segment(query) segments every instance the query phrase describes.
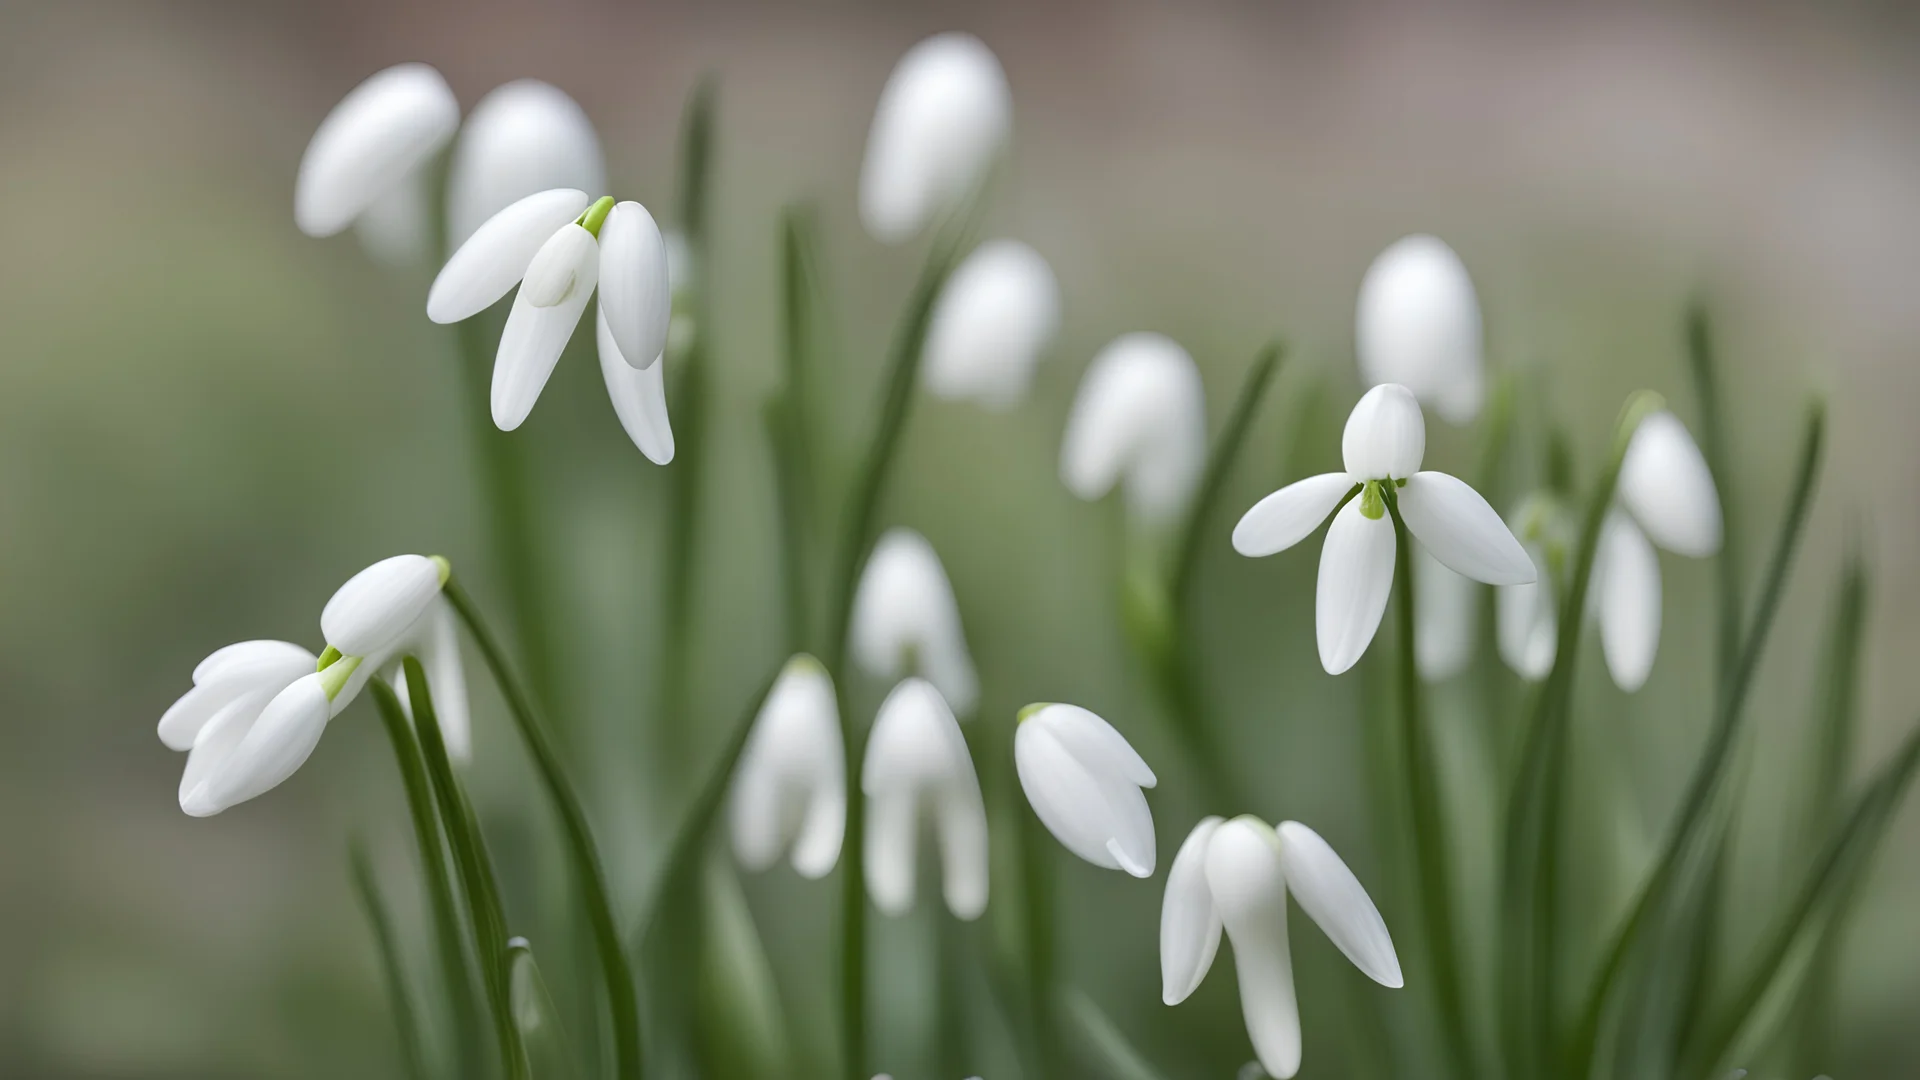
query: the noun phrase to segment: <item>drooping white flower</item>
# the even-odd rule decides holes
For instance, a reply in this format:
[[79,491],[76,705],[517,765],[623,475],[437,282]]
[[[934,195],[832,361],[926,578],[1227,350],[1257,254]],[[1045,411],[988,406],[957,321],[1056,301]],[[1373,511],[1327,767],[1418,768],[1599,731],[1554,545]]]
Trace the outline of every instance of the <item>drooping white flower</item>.
[[1603,656],[1616,686],[1627,692],[1637,691],[1647,680],[1657,652],[1662,619],[1662,588],[1658,557],[1648,537],[1627,514],[1617,508],[1609,512],[1599,536],[1591,585],[1592,611],[1598,623]]
[[917,836],[923,811],[931,816],[940,849],[945,903],[955,917],[970,921],[984,912],[988,897],[989,853],[984,803],[966,741],[950,708],[932,683],[910,677],[896,686],[881,705],[866,748],[860,785],[868,800],[864,849],[866,890],[879,910],[893,917],[907,913],[914,903]]
[[1414,582],[1416,593],[1416,615],[1415,638],[1417,668],[1422,679],[1431,682],[1443,681],[1463,671],[1472,658],[1479,624],[1480,596],[1477,584],[1440,563],[1423,545],[1414,548]]
[[933,309],[923,360],[924,383],[933,395],[950,400],[973,400],[993,411],[1008,410],[1024,399],[1037,361],[1059,328],[1059,288],[1048,262],[1034,249],[1019,241],[1002,239],[981,244],[952,274]]
[[1097,500],[1121,482],[1129,512],[1142,523],[1161,527],[1176,521],[1187,508],[1204,468],[1207,450],[1204,392],[1197,367],[1184,349],[1164,335],[1143,332],[1122,335],[1100,351],[1083,377],[1067,423],[1061,456],[1061,477],[1068,489],[1083,500]]
[[157,728],[160,739],[169,749],[190,752],[179,790],[181,809],[194,814],[198,791],[209,777],[222,771],[233,752],[271,701],[299,679],[314,672],[316,656],[298,645],[280,641],[260,640],[236,643],[217,650],[198,665],[193,672],[193,688],[176,701],[162,717]]
[[343,98],[319,125],[302,158],[296,182],[295,219],[302,232],[315,237],[331,236],[346,229],[384,197],[405,197],[404,189],[418,171],[452,136],[459,123],[459,106],[439,72],[424,64],[406,63],[377,72]]
[[1101,717],[1076,705],[1049,703],[1023,709],[1016,731],[1014,753],[1019,780],[1037,817],[1062,844],[1084,860],[1106,869],[1120,869],[1139,879],[1152,876],[1156,859],[1153,819],[1142,789],[1156,786],[1155,775],[1124,737]]
[[846,806],[845,761],[834,688],[826,670],[812,656],[798,655],[788,662],[764,701],[742,752],[730,791],[729,819],[734,855],[745,868],[757,872],[769,868],[788,851],[795,871],[814,880],[829,873],[837,861],[845,828]]
[[930,543],[914,530],[895,526],[880,538],[866,563],[856,593],[850,628],[850,645],[854,660],[872,677],[889,680],[916,673],[931,682],[960,715],[970,714],[978,698],[978,680],[961,624],[958,606],[944,568]]
[[470,113],[453,148],[448,178],[447,221],[449,250],[457,249],[488,219],[528,195],[556,189],[604,191],[607,185],[601,148],[592,125],[582,108],[566,92],[537,79],[519,79],[499,86],[482,98]]
[[437,596],[451,572],[446,559],[410,554],[385,558],[356,573],[335,592],[322,610],[321,629],[326,642],[344,656],[377,656],[415,624]]
[[1208,816],[1197,825],[1178,852],[1169,873],[1161,919],[1160,938],[1164,1002],[1175,1006],[1196,990],[1216,957],[1223,928],[1234,947],[1245,1023],[1260,1064],[1273,1076],[1285,1080],[1298,1073],[1302,1043],[1286,922],[1288,892],[1355,966],[1379,984],[1398,989],[1404,980],[1389,933],[1376,907],[1346,865],[1318,834],[1298,822],[1282,822],[1277,831],[1254,817],[1225,820]]
[[1453,249],[1434,236],[1418,234],[1401,238],[1382,252],[1368,269],[1359,292],[1356,316],[1356,350],[1363,377],[1372,385],[1401,383],[1450,423],[1465,424],[1476,417],[1484,400],[1484,383],[1481,315],[1474,287],[1463,263]]
[[859,206],[861,219],[870,235],[887,244],[907,240],[968,195],[982,180],[1008,135],[1011,123],[1011,97],[1003,70],[991,50],[974,35],[950,31],[925,39],[909,50],[897,64],[881,94],[870,131],[860,181]]
[[492,417],[500,430],[515,430],[528,416],[597,287],[600,299],[596,332],[603,375],[622,424],[645,455],[662,465],[671,459],[673,443],[666,421],[663,374],[644,370],[657,367],[665,345],[671,306],[665,243],[650,213],[636,201],[614,203],[610,196],[591,203],[583,191],[557,188],[525,197],[486,220],[450,258],[430,290],[426,312],[435,323],[459,322],[485,309],[520,284],[496,354],[491,396]]
[[1466,483],[1446,473],[1420,470],[1425,448],[1425,428],[1419,405],[1410,391],[1394,383],[1370,389],[1353,409],[1342,437],[1345,472],[1310,477],[1274,492],[1247,511],[1233,531],[1233,546],[1244,556],[1265,556],[1284,550],[1310,535],[1331,513],[1334,517],[1323,546],[1316,595],[1316,632],[1322,665],[1331,675],[1347,671],[1363,655],[1374,636],[1390,595],[1395,563],[1395,532],[1386,508],[1384,486],[1392,484],[1401,517],[1414,538],[1442,564],[1470,579],[1501,586],[1536,580],[1534,565],[1497,513]]

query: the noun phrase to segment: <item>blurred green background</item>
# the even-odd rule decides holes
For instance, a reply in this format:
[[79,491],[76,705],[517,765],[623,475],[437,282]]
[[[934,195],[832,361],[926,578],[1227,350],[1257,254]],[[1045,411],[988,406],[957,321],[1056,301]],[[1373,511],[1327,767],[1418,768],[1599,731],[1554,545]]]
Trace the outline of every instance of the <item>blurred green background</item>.
[[[408,827],[384,740],[365,704],[339,718],[309,765],[279,791],[212,820],[188,820],[174,802],[181,761],[152,728],[206,652],[242,637],[286,637],[317,647],[319,605],[350,572],[400,550],[447,553],[503,622],[476,499],[452,335],[422,317],[429,268],[380,269],[348,237],[312,242],[292,226],[292,176],[309,134],[334,101],[373,70],[408,59],[437,65],[466,105],[509,78],[543,77],[576,96],[599,128],[617,193],[671,213],[678,113],[699,74],[719,76],[712,427],[708,444],[691,713],[663,735],[652,712],[665,480],[620,434],[587,350],[571,350],[519,440],[532,459],[563,657],[563,726],[626,910],[635,910],[690,778],[781,655],[772,481],[759,404],[777,383],[775,222],[782,203],[810,199],[820,222],[837,345],[817,380],[822,484],[839,491],[868,425],[890,324],[922,256],[868,241],[853,214],[854,180],[874,100],[897,55],[929,32],[970,29],[999,53],[1015,93],[1014,150],[986,222],[1051,259],[1063,287],[1064,327],[1025,407],[1007,416],[922,400],[884,520],[923,530],[947,562],[995,716],[1032,700],[1073,700],[1112,719],[1155,765],[1162,866],[1201,813],[1247,811],[1308,821],[1349,858],[1399,932],[1413,933],[1377,847],[1362,763],[1362,702],[1388,675],[1383,655],[1338,681],[1321,673],[1311,644],[1312,545],[1260,563],[1232,556],[1223,517],[1203,559],[1200,619],[1210,691],[1254,807],[1227,807],[1191,782],[1121,635],[1116,508],[1074,502],[1054,473],[1062,420],[1086,359],[1121,331],[1159,329],[1187,345],[1205,372],[1215,426],[1256,347],[1277,332],[1293,346],[1226,500],[1234,513],[1285,480],[1330,466],[1357,383],[1351,356],[1353,293],[1370,258],[1404,232],[1433,231],[1459,250],[1481,291],[1492,366],[1524,373],[1521,452],[1564,423],[1589,480],[1621,399],[1645,385],[1697,416],[1682,364],[1682,305],[1706,295],[1720,331],[1746,559],[1757,565],[1781,508],[1804,396],[1825,392],[1834,418],[1815,520],[1758,686],[1728,938],[1735,955],[1758,934],[1807,856],[1794,816],[1808,758],[1815,659],[1845,544],[1857,542],[1874,565],[1860,774],[1879,759],[1919,706],[1915,479],[1920,460],[1920,12],[1903,5],[1191,4],[64,3],[12,0],[0,8],[0,926],[0,1075],[12,1077],[318,1077],[399,1075],[375,953],[344,872],[348,833],[369,836],[411,934],[418,934]],[[1666,634],[1651,682],[1631,697],[1607,684],[1589,641],[1576,723],[1581,794],[1602,807],[1616,864],[1593,869],[1592,918],[1615,911],[1658,838],[1706,728],[1713,627],[1710,566],[1664,556]],[[1178,1010],[1159,1004],[1159,887],[1062,860],[1066,978],[1089,991],[1173,1077],[1225,1077],[1250,1056],[1225,970]],[[1919,808],[1907,807],[1856,911],[1842,965],[1840,1080],[1920,1073]],[[469,662],[480,709],[475,787],[514,907],[567,983],[566,936],[541,923],[561,880],[549,823],[482,669]],[[830,1055],[832,889],[779,871],[747,883],[803,1063]],[[907,1079],[930,1032],[925,907],[904,924],[876,920],[876,1063]],[[1338,1017],[1376,990],[1296,920],[1308,1077],[1370,1075]],[[1495,783],[1476,757],[1480,695],[1439,688],[1468,884],[1484,887]],[[1430,467],[1470,470],[1478,437],[1431,421]],[[1466,935],[1484,964],[1491,912],[1468,896]]]

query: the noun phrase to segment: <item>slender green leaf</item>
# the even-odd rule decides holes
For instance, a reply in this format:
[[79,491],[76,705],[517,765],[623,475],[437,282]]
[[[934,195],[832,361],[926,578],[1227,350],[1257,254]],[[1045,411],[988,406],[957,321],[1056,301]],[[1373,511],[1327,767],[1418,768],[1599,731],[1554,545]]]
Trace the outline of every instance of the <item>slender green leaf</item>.
[[1062,1011],[1073,1021],[1084,1062],[1107,1080],[1166,1080],[1165,1076],[1134,1048],[1123,1032],[1089,996],[1078,990],[1064,990],[1060,996]]
[[812,453],[807,402],[813,340],[811,290],[815,285],[810,271],[816,264],[811,214],[792,205],[783,212],[781,224],[782,319],[786,382],[778,395],[767,403],[766,421],[774,456],[774,476],[782,533],[780,545],[789,653],[808,651],[812,630],[807,570],[812,539]]
[[1716,559],[1719,611],[1716,681],[1723,684],[1728,679],[1738,658],[1741,625],[1740,548],[1741,534],[1732,517],[1735,503],[1727,442],[1718,387],[1717,363],[1711,324],[1704,302],[1697,300],[1687,309],[1685,323],[1688,363],[1699,410],[1700,445],[1715,486],[1724,525],[1721,549]]
[[524,1045],[534,1080],[569,1080],[582,1074],[573,1056],[572,1045],[527,939],[516,937],[508,940],[505,952],[510,1008]]
[[1248,368],[1232,408],[1210,452],[1197,492],[1189,509],[1174,563],[1172,595],[1175,612],[1184,612],[1190,602],[1200,556],[1224,495],[1226,482],[1243,449],[1261,401],[1278,370],[1285,352],[1285,345],[1277,339],[1264,346]]
[[348,845],[352,881],[373,935],[380,960],[407,1074],[415,1080],[425,1080],[428,1075],[418,1014],[407,986],[405,967],[391,919],[382,900],[371,865],[362,842],[355,836]]

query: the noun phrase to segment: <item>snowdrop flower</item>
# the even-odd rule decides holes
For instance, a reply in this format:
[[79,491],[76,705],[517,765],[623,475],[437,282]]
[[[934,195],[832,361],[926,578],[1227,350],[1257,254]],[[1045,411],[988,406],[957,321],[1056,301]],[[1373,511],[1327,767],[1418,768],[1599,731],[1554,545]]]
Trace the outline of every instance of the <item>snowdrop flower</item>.
[[1346,472],[1324,474],[1296,482],[1264,498],[1244,515],[1233,531],[1233,547],[1244,556],[1265,556],[1287,549],[1313,532],[1331,514],[1333,519],[1323,546],[1316,593],[1316,629],[1320,658],[1327,673],[1338,674],[1350,669],[1365,652],[1377,629],[1390,594],[1395,562],[1395,530],[1387,512],[1388,484],[1409,532],[1442,564],[1471,579],[1501,586],[1536,580],[1534,565],[1496,512],[1470,486],[1449,474],[1420,470],[1425,448],[1425,428],[1419,405],[1410,391],[1396,383],[1368,390],[1351,413],[1341,441]]
[[315,673],[315,655],[294,643],[256,639],[219,648],[198,665],[192,675],[193,687],[164,713],[158,725],[159,738],[170,750],[190,752],[178,792],[182,810],[197,817],[216,812],[217,807],[206,800],[208,779],[227,773],[235,751],[257,724],[268,705],[293,684]]
[[607,183],[600,144],[585,111],[566,93],[539,79],[519,79],[493,89],[474,106],[454,146],[448,179],[448,249],[457,249],[488,219],[524,197],[552,189],[606,190]]
[[988,832],[983,799],[967,744],[949,707],[932,683],[909,677],[894,688],[881,706],[868,741],[862,771],[861,786],[868,800],[864,850],[866,887],[878,910],[895,917],[911,910],[915,892],[916,846],[923,808],[932,817],[939,843],[946,905],[956,918],[972,921],[984,912],[988,897]]
[[1008,136],[1011,120],[1011,97],[1003,70],[991,50],[974,35],[950,31],[925,39],[909,50],[897,64],[881,94],[870,131],[860,180],[859,213],[868,233],[885,244],[905,241],[967,197],[980,183]]
[[578,189],[556,189],[528,195],[486,220],[451,257],[432,285],[427,304],[428,316],[437,323],[461,322],[490,306],[518,284],[518,290],[497,350],[491,393],[492,416],[499,429],[511,432],[526,420],[595,290],[600,292],[596,331],[603,377],[623,426],[643,453],[661,465],[671,460],[673,443],[666,421],[663,373],[658,362],[665,345],[670,309],[665,243],[650,213],[637,202],[592,201]]
[[1036,815],[1054,836],[1073,853],[1099,867],[1124,870],[1138,879],[1152,876],[1156,854],[1152,817],[1142,789],[1155,787],[1157,778],[1129,743],[1101,717],[1075,705],[1046,703],[1023,708],[1016,731],[1014,753],[1020,783]]
[[1595,555],[1592,610],[1598,621],[1603,654],[1612,678],[1623,691],[1634,692],[1645,684],[1657,652],[1662,618],[1662,583],[1655,546],[1687,557],[1702,558],[1718,553],[1722,540],[1723,523],[1715,484],[1705,459],[1684,426],[1670,411],[1660,410],[1645,416],[1633,433],[1621,465],[1615,508],[1605,521]]
[[1155,333],[1130,333],[1112,341],[1094,358],[1081,382],[1067,424],[1060,465],[1063,483],[1077,496],[1088,501],[1100,499],[1118,483],[1123,483],[1129,512],[1143,524],[1162,526],[1173,523],[1185,510],[1201,477],[1207,452],[1204,392],[1197,368],[1188,353],[1169,338]]
[[850,631],[852,656],[862,669],[876,678],[891,680],[916,673],[932,683],[959,714],[970,715],[978,696],[978,679],[967,647],[954,594],[940,560],[927,539],[909,528],[895,527],[879,538],[865,566],[855,596]]
[[303,156],[296,181],[295,216],[299,229],[311,237],[328,237],[346,229],[379,203],[374,234],[395,222],[405,223],[409,200],[419,198],[420,168],[451,139],[460,119],[457,101],[439,73],[425,64],[407,63],[383,70],[363,82],[337,104],[316,131]]
[[744,747],[730,793],[729,818],[734,854],[745,868],[758,872],[769,868],[788,850],[794,870],[810,880],[822,877],[833,869],[841,848],[846,816],[845,763],[834,688],[827,671],[813,657],[802,654],[789,660],[764,701]]
[[1169,872],[1161,919],[1160,940],[1164,1002],[1175,1006],[1197,989],[1217,954],[1223,927],[1234,948],[1245,1024],[1261,1066],[1281,1080],[1295,1076],[1301,1061],[1301,1035],[1286,923],[1288,892],[1354,966],[1381,985],[1398,989],[1404,981],[1388,929],[1367,893],[1342,860],[1316,832],[1298,822],[1282,822],[1277,831],[1254,817],[1241,817],[1228,821],[1209,816],[1198,824],[1181,847]]
[[926,386],[935,396],[949,400],[974,400],[992,411],[1006,411],[1019,403],[1026,394],[1035,365],[1059,326],[1059,287],[1047,262],[1038,252],[1017,240],[994,240],[980,246],[952,273],[932,312],[923,361]]
[[373,671],[383,671],[397,693],[403,710],[412,718],[402,662],[408,654],[419,660],[433,697],[434,711],[450,758],[461,763],[471,758],[471,719],[455,613],[441,591],[452,570],[443,557],[408,554],[383,559],[357,573],[337,590],[322,610],[321,629],[328,646],[318,662],[325,671],[348,659],[359,665],[334,703],[332,714],[336,715],[352,701]]
[[1408,387],[1416,397],[1453,424],[1464,424],[1476,418],[1484,398],[1481,315],[1472,281],[1457,254],[1441,240],[1429,235],[1412,235],[1395,242],[1377,257],[1362,280],[1356,311],[1356,348],[1362,375],[1370,385],[1397,383]]

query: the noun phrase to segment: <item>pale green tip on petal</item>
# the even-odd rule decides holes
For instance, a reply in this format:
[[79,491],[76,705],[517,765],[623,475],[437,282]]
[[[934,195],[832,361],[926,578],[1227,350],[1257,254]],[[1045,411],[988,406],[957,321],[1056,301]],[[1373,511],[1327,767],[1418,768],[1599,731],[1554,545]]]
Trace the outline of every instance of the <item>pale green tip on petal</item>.
[[811,654],[799,653],[790,658],[783,669],[783,674],[800,674],[819,675],[827,673],[823,664]]
[[1017,714],[1017,723],[1023,723],[1042,710],[1050,707],[1055,703],[1047,702],[1035,702],[1020,709]]
[[444,587],[451,578],[452,570],[450,560],[440,555],[433,555],[428,558],[437,568],[440,585]]

